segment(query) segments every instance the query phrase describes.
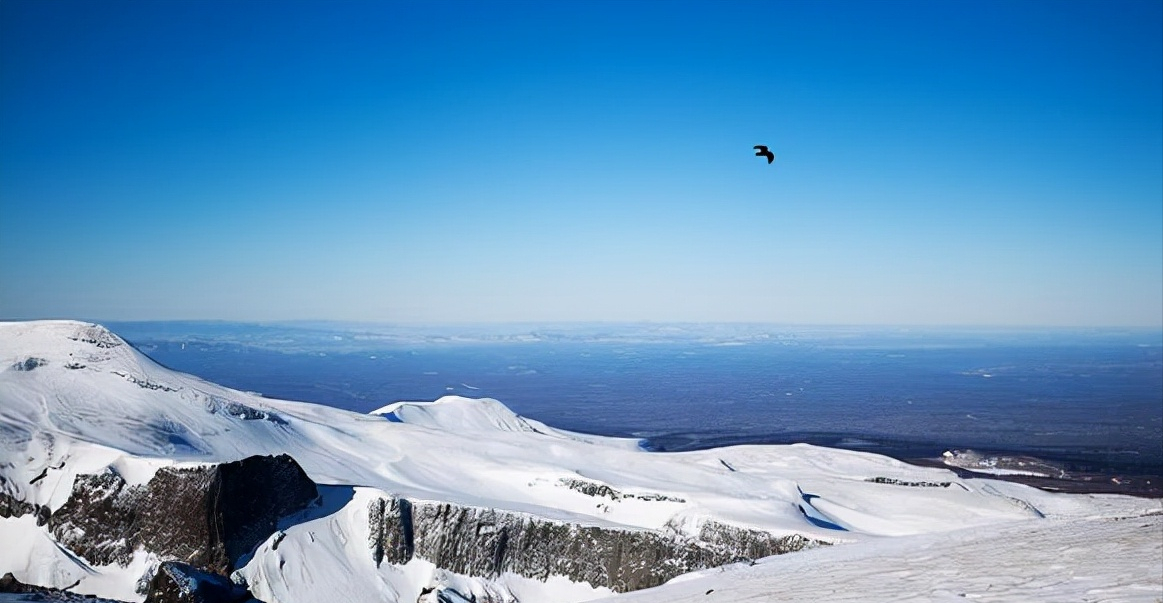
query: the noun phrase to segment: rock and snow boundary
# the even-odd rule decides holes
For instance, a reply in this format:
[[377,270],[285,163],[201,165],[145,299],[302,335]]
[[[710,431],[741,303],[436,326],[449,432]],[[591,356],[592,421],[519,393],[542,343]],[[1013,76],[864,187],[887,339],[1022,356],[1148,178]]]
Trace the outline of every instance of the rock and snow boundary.
[[[646,453],[634,441],[566,432],[516,415],[497,401],[447,397],[434,402],[397,403],[369,415],[245,394],[161,367],[100,326],[70,321],[0,323],[0,543],[0,571],[22,582],[126,601],[142,601],[157,575],[191,575],[166,561],[193,562],[245,585],[257,600],[269,602],[458,600],[564,603],[610,596],[626,601],[845,600],[1163,600],[1163,501],[1115,496],[1054,494],[995,480],[960,478],[949,470],[917,467],[872,454],[805,446],[744,446],[684,453]],[[206,538],[216,546],[166,547],[189,528],[168,533],[167,510],[175,517],[188,499],[219,510]],[[239,511],[254,497],[229,485],[238,460],[284,455],[295,465],[249,460],[247,482],[271,471],[272,502],[253,514]]]

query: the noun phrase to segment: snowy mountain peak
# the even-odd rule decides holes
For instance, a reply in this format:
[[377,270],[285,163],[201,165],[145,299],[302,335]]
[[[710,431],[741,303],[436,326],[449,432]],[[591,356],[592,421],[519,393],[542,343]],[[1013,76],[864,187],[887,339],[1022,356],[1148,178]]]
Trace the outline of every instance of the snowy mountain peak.
[[0,322],[0,370],[10,370],[29,373],[36,370],[40,380],[50,373],[58,379],[70,379],[69,374],[108,373],[142,387],[176,392],[177,386],[162,383],[171,371],[162,367],[101,325],[76,321],[53,320],[20,323]]
[[[163,368],[99,325],[68,321],[0,324],[0,541],[22,543],[22,547],[0,547],[0,574],[10,571],[22,582],[65,588],[80,580],[76,591],[136,600],[132,585],[158,565],[157,551],[124,549],[110,566],[69,553],[38,521],[65,508],[77,484],[117,483],[131,503],[136,488],[196,466],[228,463],[255,456],[289,456],[320,489],[320,506],[280,525],[236,572],[261,600],[290,602],[328,599],[415,601],[428,589],[447,588],[485,600],[566,602],[657,583],[674,573],[620,573],[618,562],[637,568],[698,568],[821,542],[874,548],[888,537],[925,538],[941,543],[942,534],[969,529],[1002,536],[1016,522],[1065,522],[1105,516],[1136,517],[1158,512],[1159,500],[1055,495],[1012,483],[960,478],[949,470],[912,466],[879,455],[806,446],[746,446],[678,453],[646,452],[632,440],[573,434],[518,415],[496,400],[450,396],[431,402],[398,402],[366,416],[325,406],[257,397]],[[576,557],[545,564],[571,550]]]
[[0,359],[15,368],[15,364],[24,363],[27,371],[35,368],[27,363],[28,359],[38,359],[45,361],[40,365],[55,364],[81,363],[85,361],[102,362],[117,358],[131,358],[136,354],[125,341],[104,327],[96,324],[65,320],[26,322],[0,322]]
[[403,401],[390,404],[374,411],[370,414],[383,416],[391,421],[438,429],[450,429],[462,433],[483,433],[500,431],[517,432],[536,432],[545,433],[552,430],[542,424],[521,417],[497,400],[489,398],[476,399],[450,395],[431,401]]

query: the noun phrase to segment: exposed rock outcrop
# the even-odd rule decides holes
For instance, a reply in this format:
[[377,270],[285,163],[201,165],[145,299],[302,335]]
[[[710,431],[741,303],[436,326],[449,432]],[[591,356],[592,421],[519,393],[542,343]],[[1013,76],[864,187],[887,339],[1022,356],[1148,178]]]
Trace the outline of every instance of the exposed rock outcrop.
[[414,538],[412,516],[412,506],[409,501],[399,498],[377,498],[369,504],[369,543],[373,558],[378,567],[385,559],[391,564],[404,564],[414,556]]
[[29,514],[32,514],[36,516],[37,525],[44,525],[48,520],[50,513],[47,507],[30,503],[16,498],[8,494],[0,492],[0,518],[5,518],[18,517]]
[[510,572],[540,580],[557,575],[622,592],[651,587],[688,572],[802,549],[819,543],[797,535],[777,537],[767,533],[708,521],[695,539],[671,532],[574,525],[506,511],[430,502],[412,502],[398,498],[380,498],[369,503],[370,548],[377,563],[402,564],[417,556],[446,570],[467,575],[491,577]]
[[6,573],[0,580],[0,593],[11,594],[27,595],[27,598],[22,598],[18,600],[52,603],[124,603],[116,600],[100,598],[90,595],[82,595],[59,589],[26,584],[16,579],[12,573]]
[[910,481],[884,477],[874,477],[872,478],[866,478],[865,481],[874,483],[912,487],[938,487],[947,488],[953,483],[948,481],[937,482],[929,481]]
[[160,565],[149,586],[145,603],[246,603],[257,601],[245,587],[233,583],[224,576],[205,572],[186,564],[178,562],[165,562]]
[[562,478],[557,482],[564,486],[590,496],[608,498],[614,501],[629,499],[637,499],[647,501],[658,501],[684,503],[685,499],[656,493],[641,493],[637,494],[621,492],[605,484],[573,478]]
[[98,564],[128,564],[136,548],[141,547],[164,559],[177,560],[214,572],[229,573],[236,561],[276,530],[277,520],[306,507],[319,497],[316,486],[290,456],[254,456],[236,462],[190,468],[162,468],[146,485],[129,485],[112,468],[95,475],[78,475],[68,501],[49,517],[49,528],[59,542],[90,562]]
[[36,357],[26,357],[23,361],[19,361],[10,366],[11,368],[18,371],[31,371],[48,363],[47,359]]
[[94,345],[98,348],[109,349],[115,348],[120,346],[124,343],[120,338],[104,327],[96,324],[78,323],[74,334],[68,339]]
[[[276,531],[279,519],[303,509],[318,499],[318,489],[291,457],[284,455],[276,457],[252,457],[232,463],[159,470],[147,484],[132,485],[111,468],[99,474],[77,476],[69,500],[48,518],[48,527],[59,543],[94,564],[128,564],[139,547],[164,560],[147,585],[150,603],[197,603],[203,601],[249,601],[252,595],[226,578],[241,558]],[[403,564],[418,557],[452,573],[489,578],[509,572],[541,581],[555,575],[623,592],[656,586],[682,573],[799,550],[819,543],[797,535],[777,537],[766,532],[707,521],[693,537],[676,529],[656,530],[578,525],[509,511],[383,496],[368,503],[368,544],[375,563]],[[0,500],[13,512],[23,514],[36,509],[14,500]],[[611,490],[594,493],[599,497],[632,496]],[[648,500],[670,501],[670,497],[649,495]],[[570,484],[582,489],[590,484]]]

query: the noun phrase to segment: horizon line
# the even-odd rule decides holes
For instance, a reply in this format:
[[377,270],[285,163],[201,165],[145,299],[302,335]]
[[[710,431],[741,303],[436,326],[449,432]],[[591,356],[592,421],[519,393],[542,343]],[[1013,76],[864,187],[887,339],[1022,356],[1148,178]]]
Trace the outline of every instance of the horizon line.
[[839,329],[850,328],[875,329],[972,330],[1026,330],[1030,331],[1105,330],[1163,331],[1163,325],[1108,324],[1104,325],[964,323],[866,323],[844,322],[787,322],[752,320],[617,320],[523,320],[465,321],[450,320],[438,321],[406,321],[310,318],[286,319],[153,318],[148,319],[38,318],[18,318],[0,317],[0,322],[72,321],[98,324],[136,324],[189,323],[254,325],[335,325],[416,328],[481,327],[572,327],[595,326],[744,326],[795,329]]

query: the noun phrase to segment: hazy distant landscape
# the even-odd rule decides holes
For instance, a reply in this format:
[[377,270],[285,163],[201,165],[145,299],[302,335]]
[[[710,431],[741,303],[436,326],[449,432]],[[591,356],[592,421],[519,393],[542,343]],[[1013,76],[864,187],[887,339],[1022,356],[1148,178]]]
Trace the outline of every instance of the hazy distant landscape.
[[332,323],[255,324],[212,322],[112,323],[114,330],[160,363],[225,385],[278,398],[314,402],[365,413],[398,400],[431,400],[446,394],[497,398],[520,414],[560,428],[590,433],[644,438],[655,449],[682,450],[734,444],[806,442],[910,457],[935,457],[950,447],[1026,453],[1060,462],[1074,470],[1163,474],[1163,405],[1163,335],[1144,329],[1053,330],[911,329],[713,324],[502,325],[426,327]]

